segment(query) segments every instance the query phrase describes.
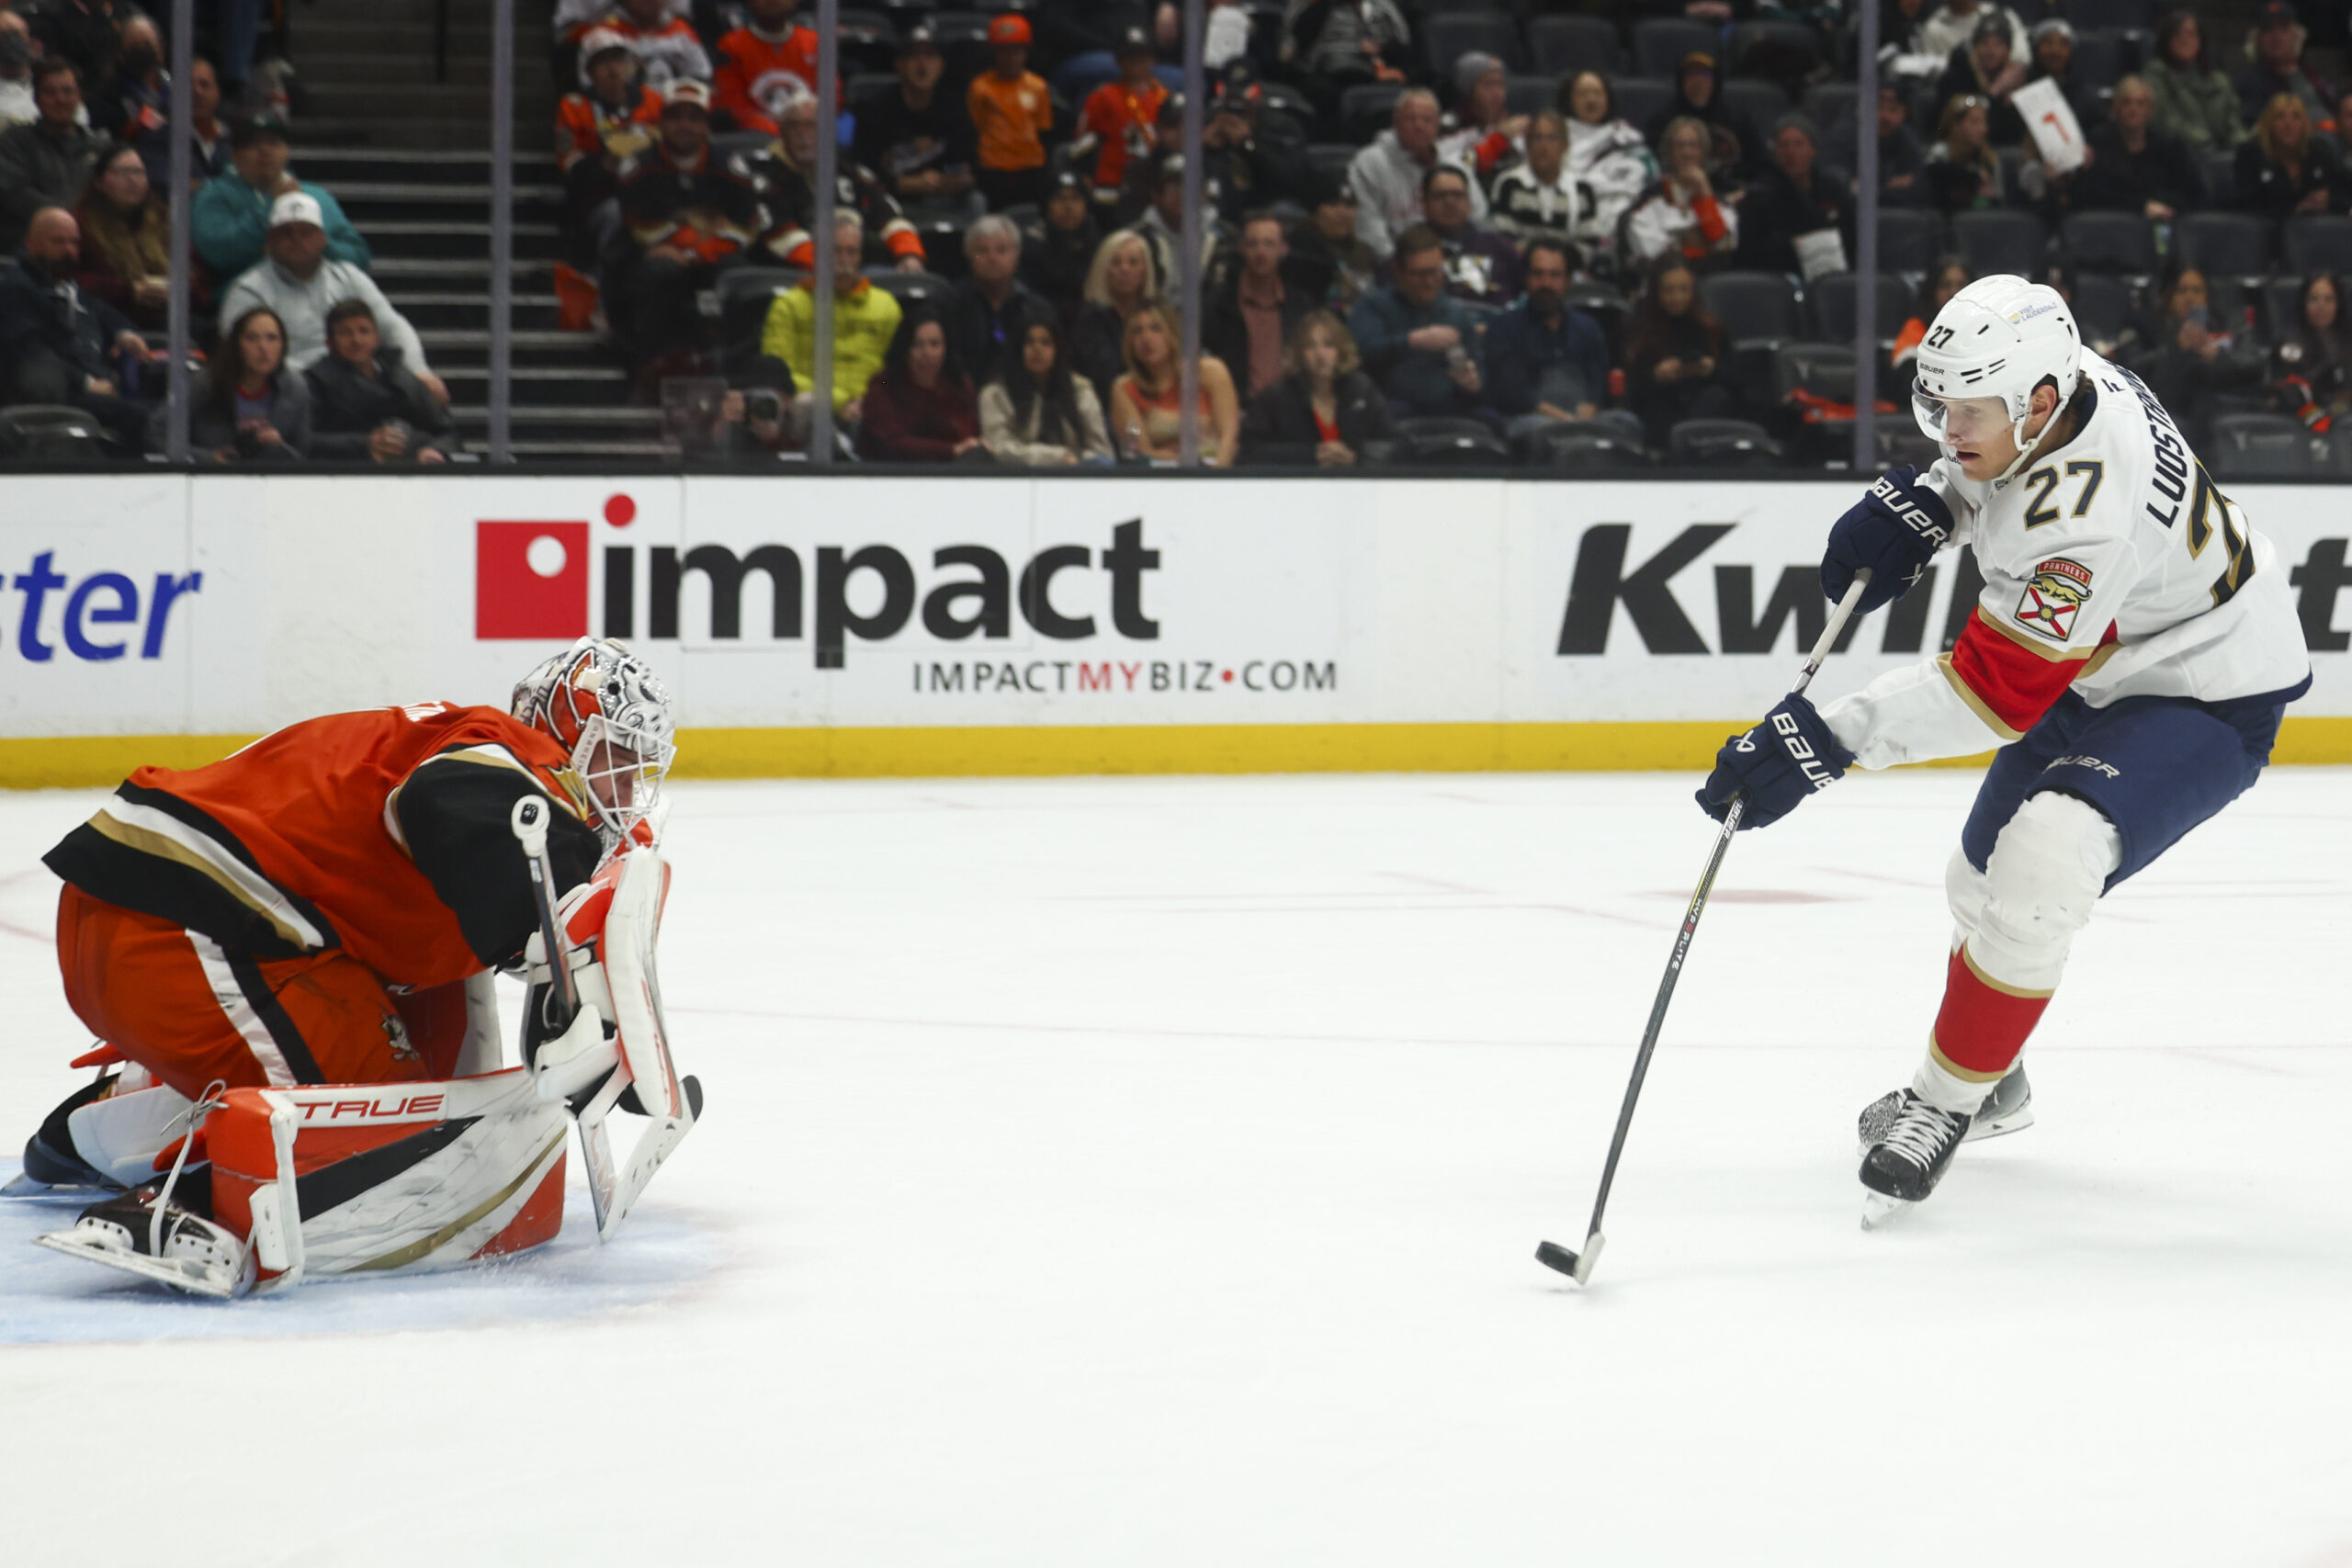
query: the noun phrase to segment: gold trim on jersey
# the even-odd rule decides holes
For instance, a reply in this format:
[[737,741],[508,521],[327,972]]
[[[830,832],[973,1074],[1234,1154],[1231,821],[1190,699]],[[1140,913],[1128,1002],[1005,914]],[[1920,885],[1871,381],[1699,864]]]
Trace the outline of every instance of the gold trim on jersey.
[[[300,950],[319,951],[327,945],[324,935],[288,907],[281,892],[260,874],[227,854],[208,839],[158,811],[117,799],[89,818],[88,826],[98,834],[134,852],[181,864],[202,874],[262,919],[286,942]],[[125,820],[122,812],[135,813],[139,820]]]
[[2044,1000],[2054,995],[2054,989],[2031,989],[2016,987],[1998,980],[1985,973],[1972,956],[1964,942],[1960,950],[1960,956],[1971,974],[1987,988],[2003,995],[2026,999]]
[[1939,670],[1952,689],[1975,716],[1996,736],[2004,741],[2014,741],[2022,738],[2023,732],[2009,726],[1996,714],[1957,671],[1951,654],[1939,654],[1936,661]]
[[398,818],[397,807],[402,790],[426,767],[444,760],[519,771],[552,800],[583,821],[591,820],[584,784],[571,766],[549,770],[547,774],[518,758],[500,743],[486,743],[455,748],[426,758],[389,793],[382,812],[383,824],[398,849],[413,859]]
[[1933,1062],[1945,1072],[1965,1082],[1979,1084],[1996,1083],[2010,1070],[2007,1067],[1989,1071],[1984,1071],[1962,1066],[1954,1062],[1943,1052],[1931,1031],[1929,1043],[1929,1055]]

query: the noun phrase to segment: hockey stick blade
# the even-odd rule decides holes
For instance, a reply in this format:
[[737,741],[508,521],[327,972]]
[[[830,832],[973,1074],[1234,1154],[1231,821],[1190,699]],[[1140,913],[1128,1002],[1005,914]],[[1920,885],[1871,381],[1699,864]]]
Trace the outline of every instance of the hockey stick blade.
[[1572,1252],[1548,1240],[1540,1243],[1535,1255],[1538,1261],[1561,1273],[1569,1276],[1580,1286],[1586,1283],[1605,1243],[1603,1235],[1597,1231],[1589,1235],[1582,1252]]

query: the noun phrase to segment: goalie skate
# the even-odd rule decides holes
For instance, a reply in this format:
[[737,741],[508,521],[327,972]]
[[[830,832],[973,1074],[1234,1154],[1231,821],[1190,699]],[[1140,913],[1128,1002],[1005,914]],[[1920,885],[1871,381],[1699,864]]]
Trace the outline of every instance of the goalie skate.
[[150,1189],[114,1196],[84,1210],[72,1228],[35,1238],[43,1247],[164,1283],[190,1293],[222,1299],[244,1295],[255,1282],[254,1247],[232,1231]]

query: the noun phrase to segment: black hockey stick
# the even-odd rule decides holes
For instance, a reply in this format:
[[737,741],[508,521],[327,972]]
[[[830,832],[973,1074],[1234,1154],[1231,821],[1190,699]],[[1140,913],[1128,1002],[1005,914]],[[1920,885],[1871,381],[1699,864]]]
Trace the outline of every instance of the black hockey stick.
[[[1734,795],[1703,874],[1688,908],[1653,1005],[1620,1111],[1582,1250],[1574,1252],[1548,1240],[1540,1243],[1535,1255],[1540,1263],[1573,1278],[1580,1286],[1587,1282],[1604,1245],[1601,1221],[1644,1080],[1695,930],[1743,814],[1744,798]],[[1831,615],[1791,692],[1803,694],[1822,665],[1853,612],[1871,576],[1865,569],[1858,574]]]

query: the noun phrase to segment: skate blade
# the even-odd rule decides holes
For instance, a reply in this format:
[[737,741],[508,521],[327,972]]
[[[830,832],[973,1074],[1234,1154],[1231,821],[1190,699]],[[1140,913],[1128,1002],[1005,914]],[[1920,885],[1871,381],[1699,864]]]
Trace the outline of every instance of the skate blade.
[[1996,1137],[2025,1129],[2034,1124],[2035,1118],[2030,1104],[2005,1116],[1986,1122],[1973,1122],[1963,1138],[1963,1143]]
[[71,1230],[39,1235],[33,1239],[40,1247],[165,1284],[186,1292],[222,1300],[243,1296],[250,1288],[254,1276],[250,1247],[246,1249],[244,1267],[234,1275],[164,1260],[96,1243]]
[[1915,1201],[1902,1200],[1867,1189],[1864,1193],[1861,1215],[1861,1228],[1866,1232],[1877,1231],[1891,1225],[1917,1205]]

